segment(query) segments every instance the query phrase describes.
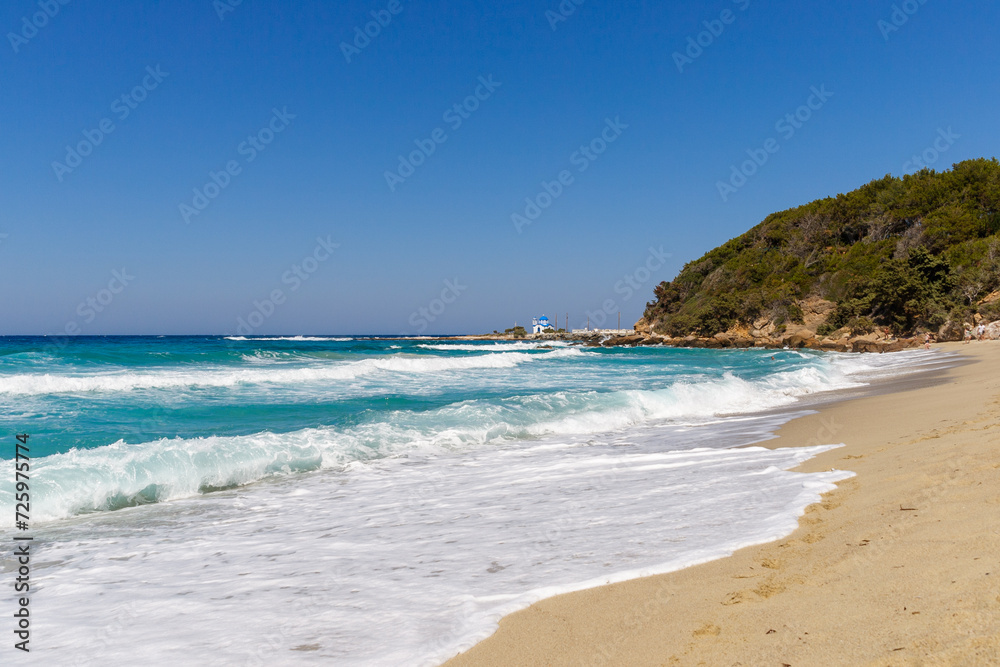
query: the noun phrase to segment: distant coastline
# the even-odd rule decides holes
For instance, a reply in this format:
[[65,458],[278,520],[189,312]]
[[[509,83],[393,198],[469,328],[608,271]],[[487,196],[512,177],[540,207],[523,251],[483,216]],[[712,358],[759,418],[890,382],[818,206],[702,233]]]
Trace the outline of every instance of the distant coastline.
[[599,330],[517,335],[493,333],[489,334],[475,334],[434,337],[438,340],[467,341],[533,341],[543,345],[548,341],[568,342],[591,347],[620,347],[661,346],[685,348],[722,349],[728,348],[795,349],[801,348],[842,352],[891,352],[920,347],[924,340],[918,336],[898,338],[883,332],[877,332],[864,335],[845,335],[839,338],[818,338],[809,330],[795,331],[779,337],[720,333],[713,336],[697,336],[673,337],[638,329],[623,330]]

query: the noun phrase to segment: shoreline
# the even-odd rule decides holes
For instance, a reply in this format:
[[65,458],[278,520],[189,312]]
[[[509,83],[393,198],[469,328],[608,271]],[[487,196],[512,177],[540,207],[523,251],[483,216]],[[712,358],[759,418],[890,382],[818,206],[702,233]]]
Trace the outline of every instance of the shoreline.
[[741,664],[981,664],[1000,663],[1000,562],[1000,497],[995,484],[1000,462],[1000,384],[1000,349],[979,342],[937,344],[971,361],[931,374],[944,376],[815,406],[816,413],[796,418],[779,428],[774,438],[755,444],[771,448],[843,442],[846,446],[820,454],[794,470],[809,472],[839,469],[857,473],[804,512],[794,533],[780,540],[742,549],[731,556],[663,575],[636,579],[548,598],[502,619],[497,633],[446,663],[450,667],[473,665],[628,664],[632,665]]
[[[628,347],[651,346],[682,348],[721,349],[743,349],[747,348],[764,349],[804,348],[823,351],[884,353],[919,348],[924,344],[920,336],[898,338],[892,335],[875,332],[862,335],[843,334],[837,338],[819,336],[813,331],[800,325],[780,334],[768,335],[752,335],[746,332],[721,332],[711,336],[696,336],[674,337],[653,333],[648,330],[607,329],[577,330],[570,332],[527,333],[520,335],[504,333],[434,336],[437,340],[476,342],[535,342],[558,341],[594,347]],[[402,338],[387,340],[407,340]]]

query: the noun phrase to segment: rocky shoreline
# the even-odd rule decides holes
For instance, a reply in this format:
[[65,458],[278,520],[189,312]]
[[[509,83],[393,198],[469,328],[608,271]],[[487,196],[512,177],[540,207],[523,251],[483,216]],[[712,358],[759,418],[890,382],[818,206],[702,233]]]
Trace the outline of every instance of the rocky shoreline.
[[[661,346],[716,349],[733,348],[794,349],[804,348],[827,351],[885,353],[920,347],[924,344],[924,334],[896,338],[885,330],[856,335],[845,327],[826,335],[818,334],[836,304],[816,297],[797,302],[803,316],[799,323],[776,323],[763,317],[750,325],[738,326],[711,336],[695,336],[673,337],[655,332],[649,322],[639,319],[632,332],[606,331],[529,334],[518,336],[510,334],[491,334],[448,337],[444,340],[485,341],[536,341],[543,345],[545,341],[565,341],[591,347],[616,347]],[[946,322],[933,336],[934,342],[961,341],[967,331],[981,324],[985,327],[984,338],[992,340],[1000,339],[1000,321],[988,322],[978,316],[971,322]],[[1000,299],[1000,290],[995,297]]]
[[795,349],[802,348],[828,351],[881,353],[898,351],[921,346],[924,340],[918,338],[896,338],[878,334],[859,336],[846,335],[839,338],[819,337],[807,330],[801,330],[781,336],[720,333],[710,337],[687,336],[683,337],[671,337],[638,330],[630,334],[617,335],[600,332],[529,334],[521,337],[502,334],[473,335],[445,337],[441,340],[472,341],[533,341],[543,345],[547,341],[573,342],[590,347],[618,347],[661,346],[714,349],[733,348]]

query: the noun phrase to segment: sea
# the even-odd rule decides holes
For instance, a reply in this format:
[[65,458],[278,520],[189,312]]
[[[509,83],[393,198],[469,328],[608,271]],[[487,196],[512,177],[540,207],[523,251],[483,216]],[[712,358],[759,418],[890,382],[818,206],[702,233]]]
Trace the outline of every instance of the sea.
[[[0,338],[0,533],[3,587],[0,629],[5,664],[437,665],[493,633],[500,617],[557,594],[691,566],[791,534],[806,507],[853,473],[840,470],[806,474],[792,469],[838,444],[835,424],[795,447],[762,448],[780,425],[847,391],[871,391],[887,380],[946,367],[954,356],[934,351],[857,355],[795,350],[707,350],[660,347],[592,348],[551,341],[479,342],[346,336]],[[16,525],[15,434],[28,434],[30,520]],[[30,654],[14,650],[18,598],[30,597]],[[30,544],[29,592],[16,592],[15,545]]]

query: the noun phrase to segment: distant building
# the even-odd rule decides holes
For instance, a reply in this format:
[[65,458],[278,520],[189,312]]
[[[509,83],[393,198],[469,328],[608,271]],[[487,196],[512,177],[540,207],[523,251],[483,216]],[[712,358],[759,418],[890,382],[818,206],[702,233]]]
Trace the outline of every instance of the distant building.
[[541,333],[547,329],[552,328],[550,323],[547,317],[543,315],[539,318],[533,318],[532,325],[532,333],[536,334]]

